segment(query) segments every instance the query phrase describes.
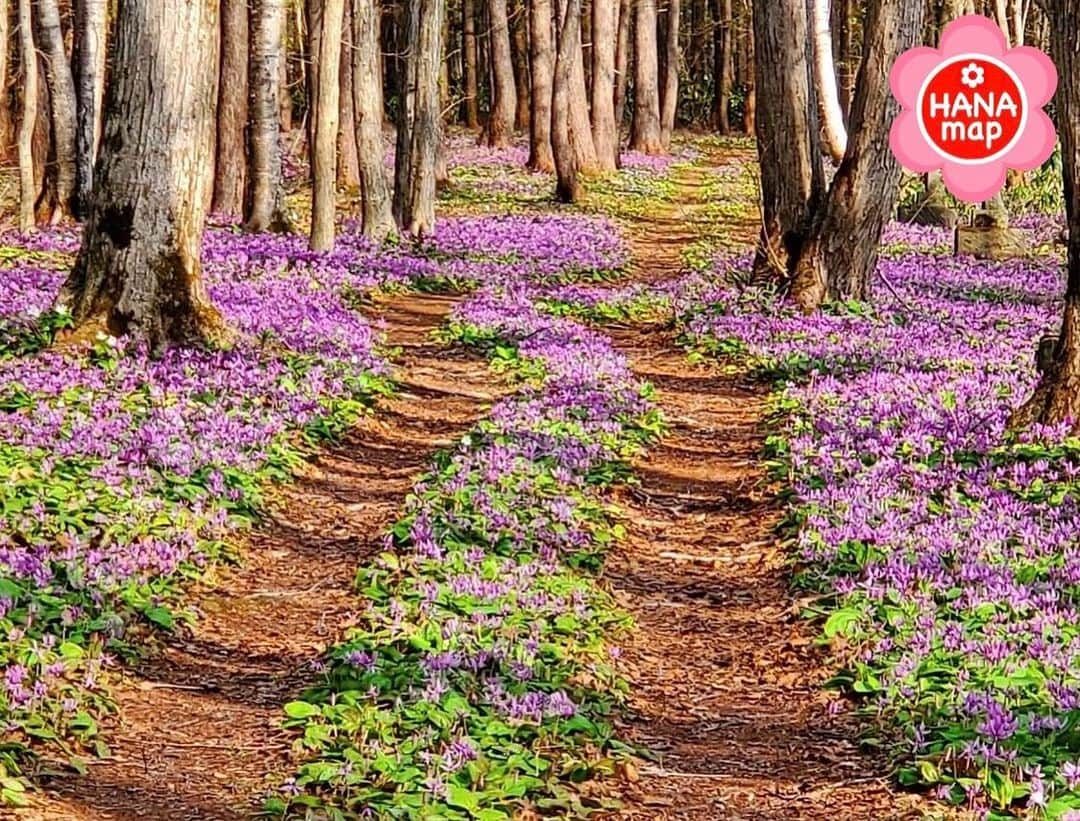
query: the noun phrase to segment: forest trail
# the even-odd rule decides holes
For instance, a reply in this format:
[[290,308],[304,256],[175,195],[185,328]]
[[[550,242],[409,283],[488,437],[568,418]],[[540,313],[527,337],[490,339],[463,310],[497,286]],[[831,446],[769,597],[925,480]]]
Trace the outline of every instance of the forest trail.
[[[621,734],[656,754],[630,788],[621,817],[640,820],[689,819],[803,820],[824,818],[869,821],[923,817],[917,798],[893,790],[885,766],[859,750],[857,723],[844,717],[830,718],[821,685],[830,675],[823,652],[815,646],[816,628],[801,619],[783,547],[775,531],[784,511],[762,461],[768,386],[712,367],[690,365],[670,331],[621,329],[612,335],[637,374],[655,385],[658,401],[669,423],[669,434],[634,466],[641,485],[622,491],[619,501],[627,517],[629,537],[608,559],[604,576],[624,609],[634,617],[635,628],[622,644],[622,669],[630,681],[630,717]],[[637,279],[657,283],[679,272],[681,248],[706,230],[700,224],[702,167],[678,174],[679,195],[670,209],[629,226]],[[757,227],[747,219],[708,227],[751,242]]]
[[120,713],[107,734],[113,757],[90,765],[87,776],[58,778],[46,783],[46,797],[19,817],[79,821],[146,819],[209,821],[250,818],[269,789],[267,775],[289,773],[289,737],[280,729],[283,706],[316,679],[319,657],[338,639],[361,603],[352,589],[357,564],[380,550],[382,534],[401,512],[405,496],[437,450],[451,444],[488,409],[494,385],[485,362],[449,352],[431,340],[431,331],[441,325],[454,300],[429,295],[383,299],[377,306],[389,346],[403,349],[394,371],[401,390],[390,400],[381,400],[376,414],[361,421],[345,440],[320,452],[293,484],[276,489],[270,517],[244,539],[241,564],[223,570],[185,599],[198,617],[193,628],[165,641],[160,651],[126,669],[114,692]]

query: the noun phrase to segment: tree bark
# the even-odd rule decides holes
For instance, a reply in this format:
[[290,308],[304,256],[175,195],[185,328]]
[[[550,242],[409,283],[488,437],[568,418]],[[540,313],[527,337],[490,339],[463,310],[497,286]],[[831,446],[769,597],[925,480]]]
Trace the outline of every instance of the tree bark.
[[397,224],[404,232],[417,236],[431,234],[435,227],[436,164],[438,144],[441,138],[441,121],[438,96],[439,67],[442,57],[442,17],[445,12],[444,0],[405,0],[405,42],[409,44],[404,63],[404,76],[398,104],[398,124],[393,211]]
[[721,135],[731,133],[730,114],[730,107],[733,78],[733,12],[731,0],[710,0],[713,18],[714,80],[716,91],[713,114],[714,126]]
[[[571,69],[569,99],[570,115],[570,139],[577,156],[578,169],[582,171],[593,171],[598,169],[598,158],[592,135],[592,128],[589,110],[589,99],[585,73],[585,63],[581,45],[581,20],[578,20],[578,38],[579,48],[569,56],[573,58]],[[579,17],[581,12],[581,4],[579,3]]]
[[614,171],[618,166],[619,138],[615,109],[615,78],[618,16],[618,6],[611,0],[594,0],[592,7],[592,72],[591,76],[592,96],[592,134],[599,170]]
[[249,105],[249,131],[250,161],[245,229],[252,232],[290,230],[284,208],[279,101],[282,91],[280,83],[285,0],[253,0],[250,19]]
[[[757,89],[755,57],[756,51],[753,23],[752,19],[747,26],[743,47],[745,53],[746,75],[745,79],[746,89],[743,112],[743,130],[746,135],[756,134]],[[753,15],[753,9],[751,5],[749,14]],[[748,6],[755,1],[748,0]]]
[[96,171],[95,192],[76,264],[57,301],[69,308],[78,325],[138,337],[156,353],[169,344],[199,344],[224,341],[229,336],[202,283],[200,258],[207,188],[212,184],[207,170],[214,150],[213,118],[218,70],[217,4],[179,0],[118,0],[112,78],[106,113],[101,157]]
[[38,111],[38,83],[37,56],[33,35],[31,0],[18,0],[18,23],[20,39],[20,50],[23,80],[21,120],[18,135],[18,159],[20,182],[20,229],[25,232],[33,229],[35,225],[35,204],[37,196],[33,154],[33,140]]
[[816,94],[819,116],[821,120],[824,146],[835,163],[839,164],[843,159],[847,141],[847,134],[844,122],[844,111],[839,98],[837,77],[833,55],[833,47],[830,23],[830,0],[811,0],[812,46],[815,64]]
[[507,0],[488,0],[487,5],[490,21],[492,89],[492,102],[482,140],[488,145],[497,148],[509,147],[513,133],[516,108],[516,89],[512,62],[507,5]]
[[752,9],[755,44],[755,74],[763,105],[755,118],[762,196],[762,233],[755,261],[755,272],[760,276],[785,277],[796,260],[812,214],[825,188],[816,113],[813,101],[807,43],[806,9],[804,0],[778,0],[768,3],[758,0]]
[[516,88],[515,97],[516,101],[515,130],[528,131],[530,124],[530,77],[527,15],[524,0],[516,0],[511,18],[512,47],[513,65]]
[[76,99],[74,81],[66,51],[57,0],[36,0],[38,32],[42,45],[46,69],[46,81],[49,87],[53,150],[52,172],[57,206],[62,216],[72,214],[76,177]]
[[1080,28],[1080,8],[1071,0],[1046,0],[1043,7],[1049,22],[1052,57],[1059,73],[1059,83],[1055,101],[1060,131],[1068,239],[1067,276],[1062,326],[1056,339],[1047,339],[1048,355],[1039,357],[1040,380],[1033,394],[1011,417],[1010,428],[1024,428],[1036,423],[1051,425],[1070,423],[1074,433],[1080,422],[1080,54],[1076,47],[1076,33]]
[[337,142],[338,159],[337,166],[337,183],[340,188],[353,192],[360,187],[358,145],[356,139],[357,129],[354,99],[354,75],[352,63],[354,49],[351,0],[345,0],[339,74],[340,80],[340,112]]
[[530,42],[532,109],[530,123],[530,154],[527,166],[532,170],[546,173],[555,170],[552,142],[552,115],[554,72],[553,32],[551,0],[529,0],[531,37]]
[[217,138],[212,211],[226,215],[239,217],[243,210],[246,171],[245,130],[247,118],[248,0],[221,0],[221,52],[219,94],[217,108]]
[[315,126],[313,147],[311,152],[313,181],[310,250],[324,252],[332,250],[334,244],[337,164],[336,151],[340,113],[340,55],[342,38],[343,0],[323,0],[320,17],[319,48],[313,70],[317,80],[317,93],[314,103],[314,116]]
[[560,201],[570,203],[579,201],[580,196],[579,169],[579,156],[573,145],[570,103],[570,96],[573,92],[573,81],[574,63],[581,60],[581,0],[559,0],[560,18],[557,59],[555,69],[553,107],[553,123],[552,136],[557,176],[556,196]]
[[353,98],[362,200],[362,230],[365,236],[380,241],[393,232],[394,228],[387,174],[383,160],[385,151],[382,136],[383,105],[382,90],[382,79],[378,54],[379,46],[379,23],[380,11],[376,0],[352,0],[352,36],[354,47],[352,52]]
[[680,51],[679,42],[680,20],[680,0],[668,0],[668,4],[665,37],[664,80],[661,92],[661,141],[665,150],[669,149],[675,126],[679,92],[679,71]]
[[650,154],[663,154],[660,118],[660,106],[658,82],[658,57],[656,27],[657,23],[656,0],[636,0],[634,55],[634,104],[630,142],[630,149]]
[[75,5],[74,61],[76,68],[76,174],[73,215],[82,220],[89,211],[93,180],[93,172],[101,133],[107,46],[107,0],[77,0]]
[[475,129],[479,126],[479,93],[478,70],[478,53],[476,29],[476,13],[474,0],[462,0],[465,98],[465,120],[468,128]]
[[633,12],[631,4],[633,0],[619,0],[619,16],[616,51],[616,76],[614,94],[614,107],[617,135],[621,133],[625,114],[627,90],[629,77],[632,23]]
[[12,139],[14,126],[14,119],[9,97],[9,78],[8,65],[10,57],[9,48],[11,8],[8,0],[0,0],[0,159],[6,159],[8,149]]
[[856,86],[847,151],[833,181],[824,208],[817,214],[810,234],[801,252],[792,285],[792,296],[803,311],[813,312],[827,299],[869,299],[884,224],[891,215],[898,195],[900,167],[889,146],[890,127],[900,110],[888,87],[888,71],[900,54],[916,45],[922,34],[925,5],[904,0],[870,0],[864,28],[867,34]]

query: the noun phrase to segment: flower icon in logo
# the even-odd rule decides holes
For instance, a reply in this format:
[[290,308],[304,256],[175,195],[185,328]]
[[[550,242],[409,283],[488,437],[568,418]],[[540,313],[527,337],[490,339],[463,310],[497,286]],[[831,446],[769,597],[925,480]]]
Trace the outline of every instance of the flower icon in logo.
[[1008,168],[1026,171],[1039,167],[1051,155],[1057,138],[1051,120],[1042,109],[1051,99],[1057,87],[1057,72],[1049,56],[1032,47],[1011,48],[997,23],[980,15],[968,15],[946,26],[938,49],[922,47],[906,51],[892,67],[890,85],[903,110],[893,124],[890,139],[891,148],[905,169],[919,173],[941,170],[945,185],[957,198],[970,202],[983,202],[1002,190]]
[[983,84],[985,77],[985,73],[982,67],[971,61],[962,71],[962,83],[970,88],[974,89]]

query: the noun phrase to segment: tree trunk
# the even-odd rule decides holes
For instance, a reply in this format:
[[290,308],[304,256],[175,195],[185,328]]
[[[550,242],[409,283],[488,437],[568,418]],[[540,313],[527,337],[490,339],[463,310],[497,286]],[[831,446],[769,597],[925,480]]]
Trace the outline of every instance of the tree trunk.
[[[756,52],[753,23],[752,19],[747,26],[743,44],[746,68],[745,82],[746,86],[743,114],[743,130],[746,135],[756,134],[757,89],[755,56]],[[752,5],[749,12],[753,14]],[[749,4],[755,0],[748,0]]]
[[617,133],[621,134],[625,114],[628,83],[629,78],[633,12],[632,0],[620,0],[616,50],[616,75],[614,95],[614,104]]
[[383,160],[385,151],[382,136],[383,103],[382,96],[382,79],[378,55],[380,11],[376,0],[352,0],[352,38],[354,46],[352,51],[353,97],[362,199],[362,230],[365,236],[380,241],[393,232],[394,228],[386,169]]
[[658,82],[658,57],[656,27],[657,21],[656,0],[636,0],[634,55],[634,106],[631,130],[630,149],[650,154],[663,154],[660,118],[660,106]]
[[796,260],[812,214],[822,196],[824,180],[815,107],[813,101],[807,50],[805,0],[776,0],[775,4],[757,0],[752,8],[755,45],[755,75],[763,104],[755,119],[763,204],[762,233],[755,261],[755,273],[783,278]]
[[1080,54],[1076,47],[1076,33],[1080,28],[1080,8],[1071,0],[1047,0],[1043,7],[1049,19],[1051,54],[1059,73],[1058,91],[1055,99],[1061,140],[1068,242],[1067,276],[1062,326],[1056,340],[1046,339],[1046,356],[1039,356],[1040,382],[1026,403],[1015,411],[1009,423],[1012,428],[1023,428],[1035,423],[1050,425],[1070,423],[1075,433],[1080,421]]
[[530,154],[527,166],[534,171],[549,172],[555,170],[552,142],[552,117],[554,65],[551,0],[529,0],[531,37],[530,42],[532,111],[530,121]]
[[679,70],[680,52],[679,41],[680,19],[680,0],[668,0],[667,21],[665,35],[664,80],[661,92],[661,140],[665,150],[669,149],[675,126],[679,91]]
[[74,61],[76,68],[76,176],[73,214],[83,220],[89,211],[93,180],[93,173],[101,132],[107,47],[107,0],[77,0],[75,7]]
[[733,78],[733,12],[731,0],[710,0],[713,16],[714,80],[716,91],[713,114],[714,126],[722,135],[731,133],[730,114],[730,103]]
[[208,170],[214,148],[213,118],[218,70],[217,4],[176,0],[118,0],[111,84],[106,113],[101,157],[96,172],[95,193],[75,266],[57,301],[68,307],[79,326],[138,337],[156,353],[169,343],[188,344],[218,343],[228,338],[222,320],[210,302],[201,278],[200,256],[205,218],[206,189],[212,184]]
[[246,171],[245,131],[247,115],[248,0],[221,0],[221,51],[219,92],[217,108],[217,140],[212,211],[231,216],[239,216],[243,209]]
[[479,126],[479,96],[477,40],[476,29],[476,13],[474,0],[462,0],[465,98],[465,120],[468,128],[475,129]]
[[279,102],[282,91],[280,84],[285,0],[253,0],[250,19],[249,106],[249,131],[250,161],[245,229],[252,232],[289,230],[289,223],[284,210]]
[[33,140],[38,111],[38,84],[37,57],[33,34],[31,0],[18,0],[18,24],[20,39],[20,52],[23,78],[21,119],[18,136],[18,160],[20,180],[20,229],[25,232],[33,229],[35,224],[35,205],[37,194],[34,170],[33,149]]
[[483,138],[487,145],[498,148],[508,147],[511,141],[516,110],[516,89],[511,55],[510,34],[507,10],[507,0],[488,0],[487,5],[490,22],[492,88],[492,102]]
[[343,0],[322,0],[320,20],[321,28],[317,40],[319,49],[312,68],[317,80],[317,92],[313,106],[313,117],[315,124],[313,147],[311,151],[313,184],[312,199],[312,219],[310,239],[310,250],[324,252],[332,250],[334,244],[336,191],[336,150],[340,112],[340,55],[342,38]]
[[0,0],[0,161],[7,158],[7,152],[13,136],[14,120],[12,109],[10,104],[8,63],[10,58],[9,49],[11,7],[8,0]]
[[[278,103],[279,119],[279,130],[285,134],[293,130],[294,124],[294,115],[289,66],[288,52],[286,48],[278,61],[279,69],[279,99]],[[287,18],[284,33],[288,43],[288,27]],[[250,65],[248,74],[250,78]]]
[[515,130],[528,131],[530,124],[530,79],[527,13],[523,0],[516,0],[512,17],[512,46],[513,64],[516,87],[516,98]]
[[[574,59],[571,69],[569,97],[570,117],[570,135],[571,143],[577,156],[578,169],[582,171],[592,171],[598,169],[598,158],[592,135],[592,127],[589,110],[589,99],[585,73],[585,63],[581,46],[581,22],[579,19],[577,39],[580,47],[570,56]],[[579,17],[582,3],[578,3]]]
[[901,53],[915,46],[922,36],[925,5],[904,0],[870,0],[864,29],[867,33],[852,108],[850,137],[845,157],[833,181],[825,206],[817,215],[798,262],[792,286],[792,296],[803,311],[814,312],[825,299],[869,299],[879,251],[881,233],[895,206],[901,169],[889,146],[890,128],[900,110],[889,89],[888,72]]
[[404,75],[398,106],[398,124],[393,211],[398,225],[404,232],[417,236],[431,234],[435,227],[436,166],[438,145],[441,138],[441,123],[438,95],[439,66],[442,59],[442,17],[445,12],[444,0],[405,0],[405,42],[410,44],[405,58]]
[[833,4],[831,17],[836,34],[834,42],[834,60],[836,67],[839,100],[844,116],[845,128],[848,120],[854,81],[854,73],[851,68],[852,52],[852,39],[851,8],[852,0],[832,0]]
[[340,51],[340,113],[337,143],[338,156],[337,169],[337,182],[340,188],[354,193],[360,185],[356,119],[354,103],[354,75],[352,64],[354,45],[352,30],[352,0],[345,0],[343,25],[342,44]]
[[581,60],[581,0],[559,0],[560,18],[558,46],[554,82],[552,137],[557,175],[556,196],[560,201],[570,203],[578,201],[580,197],[579,170],[579,156],[573,145],[570,103],[570,96],[573,92],[573,66]]
[[612,172],[618,167],[619,137],[615,111],[615,84],[617,16],[618,9],[614,2],[599,0],[592,3],[592,133],[599,169]]
[[818,112],[821,119],[824,146],[835,163],[839,164],[843,159],[847,141],[847,136],[844,120],[844,111],[839,98],[836,71],[833,56],[833,47],[830,23],[830,0],[811,0],[812,45],[814,60]]
[[50,97],[53,150],[53,162],[52,169],[57,207],[62,215],[71,214],[75,191],[76,169],[76,99],[74,81],[66,51],[57,0],[36,0],[38,32],[42,45]]

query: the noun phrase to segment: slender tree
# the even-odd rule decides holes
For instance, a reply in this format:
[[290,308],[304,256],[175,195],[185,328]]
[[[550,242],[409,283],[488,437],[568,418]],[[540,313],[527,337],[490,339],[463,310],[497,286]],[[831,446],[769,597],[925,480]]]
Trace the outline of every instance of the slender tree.
[[340,112],[340,53],[342,38],[343,0],[322,0],[320,20],[321,30],[318,38],[319,50],[313,69],[317,79],[317,95],[314,101],[314,141],[311,153],[313,178],[312,215],[310,246],[313,251],[331,251],[334,245],[337,162],[336,150]]
[[569,108],[571,144],[577,156],[578,169],[582,171],[593,171],[598,169],[598,158],[592,135],[592,127],[589,108],[589,96],[585,73],[585,64],[581,42],[581,21],[578,22],[578,37],[579,47],[569,56],[572,60],[569,93]]
[[783,278],[797,259],[812,214],[823,194],[824,177],[807,52],[807,34],[805,0],[778,0],[768,3],[758,0],[753,7],[753,23],[755,42],[755,74],[763,105],[756,118],[756,125],[762,198],[762,234],[755,262],[755,272]]
[[118,0],[111,84],[106,110],[103,149],[96,172],[94,195],[77,261],[57,301],[70,309],[78,325],[138,337],[158,352],[168,343],[199,344],[224,340],[228,335],[202,284],[200,259],[207,187],[212,183],[208,171],[214,147],[213,121],[218,67],[217,4],[179,0]]
[[23,79],[21,116],[18,137],[18,159],[20,182],[20,228],[23,232],[32,230],[35,224],[35,204],[37,191],[33,153],[34,130],[37,119],[38,87],[37,57],[33,34],[31,0],[18,0],[18,23],[20,43],[20,55]]
[[663,84],[660,91],[661,111],[661,141],[666,151],[670,145],[675,125],[678,104],[680,48],[679,43],[680,19],[680,0],[668,0],[666,19],[664,53],[664,69]]
[[14,123],[14,119],[10,104],[8,64],[10,59],[9,48],[11,9],[9,0],[0,0],[0,158],[5,157],[12,138]]
[[352,13],[352,0],[345,0],[342,41],[340,51],[340,111],[337,144],[337,183],[340,188],[351,192],[357,190],[360,186],[358,146],[356,138],[357,128],[354,98],[354,81],[353,61],[354,43]]
[[285,215],[280,131],[279,98],[282,94],[281,85],[282,40],[286,0],[252,0],[250,23],[249,98],[249,136],[250,158],[245,228],[250,231],[285,231],[289,229],[289,221]]
[[733,17],[732,0],[710,0],[713,18],[713,39],[714,61],[713,73],[715,89],[713,120],[715,128],[722,134],[731,133],[730,108],[733,79]]
[[71,214],[75,191],[76,173],[76,98],[74,81],[66,51],[57,0],[36,0],[38,33],[44,54],[45,74],[49,91],[53,162],[51,166],[57,206],[61,215]]
[[663,154],[660,117],[660,104],[658,82],[657,17],[656,0],[636,0],[634,59],[634,104],[630,143],[630,149],[651,154]]
[[248,0],[221,0],[221,46],[220,77],[217,107],[217,138],[212,209],[216,212],[232,216],[240,216],[243,210],[246,173],[245,129],[247,122],[247,65],[249,49],[248,40]]
[[380,241],[393,232],[394,228],[386,168],[383,161],[385,150],[382,137],[383,104],[381,67],[379,57],[379,22],[380,10],[376,0],[352,0],[352,41],[353,98],[362,200],[362,232],[369,237]]
[[474,129],[479,126],[479,92],[478,69],[478,48],[476,30],[476,17],[475,0],[462,0],[464,68],[465,104],[465,119],[467,127]]
[[825,299],[867,299],[870,294],[872,278],[877,262],[881,233],[894,208],[898,194],[900,167],[888,144],[891,125],[900,110],[888,86],[888,71],[900,54],[916,45],[922,35],[925,5],[904,0],[871,0],[866,13],[864,53],[858,74],[851,116],[851,129],[846,154],[834,178],[824,207],[816,214],[809,236],[802,248],[792,285],[793,298],[805,312],[816,310]]
[[552,134],[557,177],[556,196],[562,202],[575,202],[580,198],[579,169],[579,156],[572,143],[570,99],[573,83],[573,68],[575,61],[580,60],[581,48],[581,0],[559,0],[559,22],[558,51],[555,67]]
[[821,121],[824,146],[835,163],[841,163],[846,148],[847,136],[844,120],[845,114],[840,101],[833,51],[832,33],[830,22],[830,0],[811,0],[812,44],[819,116]]
[[[746,70],[745,81],[745,94],[743,110],[743,131],[747,134],[754,134],[756,130],[757,89],[755,55],[756,51],[755,42],[754,26],[752,20],[746,28],[745,36],[742,42],[742,48]],[[753,14],[752,5],[747,10],[749,14]],[[747,0],[748,5],[752,4],[755,0]]]
[[616,76],[614,94],[614,111],[617,130],[617,134],[621,133],[625,112],[629,73],[633,15],[632,0],[620,0],[615,61],[616,65]]
[[524,0],[514,0],[511,18],[511,34],[512,58],[516,89],[515,94],[516,103],[515,122],[515,129],[519,131],[528,131],[530,123],[530,78],[527,15]]
[[75,70],[77,118],[76,127],[76,177],[73,210],[75,216],[81,219],[88,213],[93,179],[93,171],[99,145],[103,118],[108,5],[107,0],[75,0],[74,60]]
[[552,114],[554,71],[554,53],[551,0],[529,0],[531,36],[530,41],[532,113],[530,123],[530,154],[527,166],[534,171],[549,172],[555,170],[552,142]]
[[507,0],[488,0],[487,5],[490,22],[492,89],[492,103],[482,140],[489,146],[503,148],[509,146],[513,132],[516,107],[516,91],[511,52],[511,41],[507,7]]
[[424,235],[433,232],[435,225],[436,164],[441,132],[438,87],[439,68],[442,58],[442,16],[445,12],[444,0],[404,0],[405,42],[410,44],[404,62],[404,75],[398,102],[398,123],[393,210],[396,222],[403,231],[413,235]]
[[1049,22],[1051,53],[1059,73],[1056,103],[1062,151],[1066,216],[1068,232],[1067,277],[1062,325],[1056,339],[1050,337],[1041,348],[1039,359],[1040,380],[1031,397],[1014,413],[1009,425],[1015,428],[1027,427],[1033,423],[1052,425],[1071,423],[1075,430],[1080,419],[1080,54],[1076,46],[1076,32],[1080,30],[1080,7],[1071,0],[1045,0],[1043,7]]
[[591,75],[592,133],[599,169],[611,172],[617,168],[619,149],[619,135],[615,109],[615,80],[618,16],[618,5],[613,2],[592,2],[592,70]]

